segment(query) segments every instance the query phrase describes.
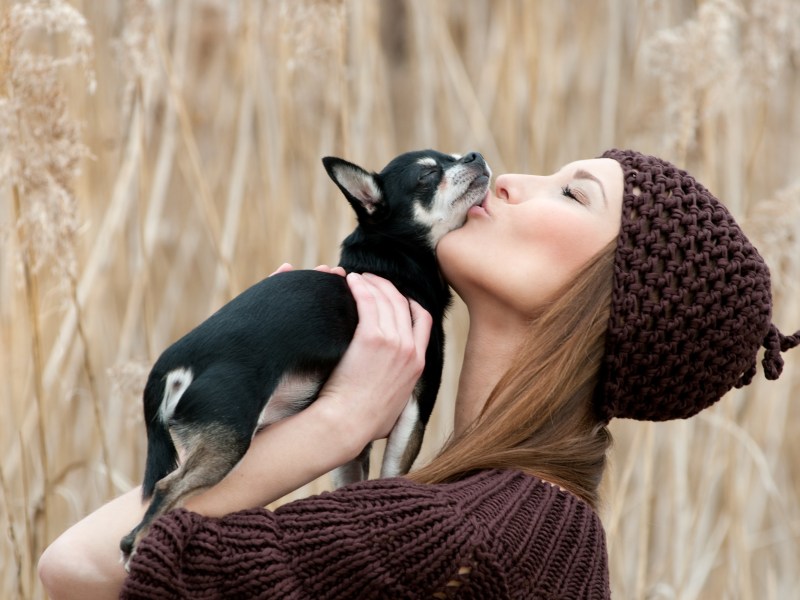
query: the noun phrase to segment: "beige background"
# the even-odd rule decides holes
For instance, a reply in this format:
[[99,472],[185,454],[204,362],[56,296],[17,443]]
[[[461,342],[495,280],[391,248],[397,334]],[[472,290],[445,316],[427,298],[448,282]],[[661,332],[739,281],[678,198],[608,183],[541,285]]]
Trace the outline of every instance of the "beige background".
[[[56,534],[109,497],[139,482],[144,463],[144,437],[139,396],[148,367],[166,345],[285,260],[303,268],[336,261],[338,241],[354,226],[350,210],[322,168],[320,157],[335,153],[376,171],[400,151],[430,146],[448,152],[482,151],[495,171],[548,173],[570,160],[597,155],[609,146],[634,147],[683,164],[727,203],[774,268],[776,321],[788,334],[800,326],[800,113],[800,10],[793,0],[407,1],[91,1],[28,3],[25,9],[0,0],[0,438],[0,529],[0,597],[40,597],[35,558]],[[689,422],[665,424],[614,423],[616,443],[604,488],[603,518],[608,532],[612,585],[616,598],[791,598],[800,594],[800,385],[797,350],[779,383],[757,381]],[[449,342],[444,383],[421,460],[431,457],[447,435],[467,316],[457,303],[448,322]],[[326,487],[325,480],[298,492],[302,495]]]

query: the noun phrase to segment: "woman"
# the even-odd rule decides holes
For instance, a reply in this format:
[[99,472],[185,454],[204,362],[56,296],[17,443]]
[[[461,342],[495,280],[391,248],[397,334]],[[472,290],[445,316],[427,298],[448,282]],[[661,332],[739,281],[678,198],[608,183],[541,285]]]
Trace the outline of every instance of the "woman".
[[224,481],[156,522],[132,561],[128,580],[117,559],[117,541],[142,517],[137,489],[107,504],[63,534],[42,556],[39,573],[51,597],[115,597],[122,588],[122,597],[414,598],[607,598],[610,594],[604,531],[594,508],[610,439],[606,426],[612,417],[658,420],[688,417],[717,401],[731,387],[749,384],[756,370],[756,355],[763,344],[765,376],[777,379],[782,365],[780,353],[800,343],[800,333],[786,338],[771,323],[770,272],[725,208],[688,174],[661,160],[617,149],[597,159],[572,162],[551,176],[506,175],[496,178],[496,193],[470,212],[465,226],[445,236],[437,250],[444,275],[468,306],[471,324],[457,396],[453,438],[435,460],[406,478],[366,482],[283,506],[274,513],[258,508],[355,456],[366,442],[388,434],[420,372],[431,320],[420,307],[401,298],[388,282],[370,276],[347,276],[361,317],[352,345],[314,405],[258,435],[243,461]]

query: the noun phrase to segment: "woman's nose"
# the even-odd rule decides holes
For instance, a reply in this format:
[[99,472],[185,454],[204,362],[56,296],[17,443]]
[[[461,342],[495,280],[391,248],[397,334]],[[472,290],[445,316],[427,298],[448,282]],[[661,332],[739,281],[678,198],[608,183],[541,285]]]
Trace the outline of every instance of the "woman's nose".
[[547,186],[551,184],[550,179],[553,176],[544,176],[524,174],[504,174],[497,177],[495,181],[495,193],[497,197],[504,200],[509,203],[521,203],[534,197],[543,186]]
[[522,175],[510,174],[502,174],[497,177],[495,181],[495,195],[499,198],[507,202],[514,203],[520,201],[521,179]]

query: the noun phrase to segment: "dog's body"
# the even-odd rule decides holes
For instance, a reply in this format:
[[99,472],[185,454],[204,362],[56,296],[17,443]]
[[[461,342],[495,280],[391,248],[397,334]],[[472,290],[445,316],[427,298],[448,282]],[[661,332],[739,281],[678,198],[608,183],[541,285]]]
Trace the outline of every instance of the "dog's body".
[[[153,518],[179,505],[185,497],[218,483],[246,453],[255,431],[309,406],[351,341],[358,319],[355,302],[343,277],[304,269],[278,274],[255,284],[163,352],[150,373],[144,392],[144,416],[147,429],[148,451],[143,488],[143,499],[153,498],[143,521],[120,542],[123,553],[128,559]],[[439,271],[434,250],[441,236],[464,223],[468,209],[485,198],[491,173],[480,154],[470,153],[462,158],[428,150],[404,154],[393,160],[380,174],[369,173],[351,163],[332,157],[324,159],[326,169],[356,211],[359,225],[342,244],[340,264],[347,272],[369,272],[389,279],[403,295],[416,300],[431,314],[433,322],[423,374],[387,443],[381,476],[406,474],[417,455],[440,384],[444,349],[443,321],[451,294]],[[358,459],[336,471],[337,486],[365,478],[368,472],[369,446]],[[177,454],[170,431],[186,451],[183,464],[177,469]]]

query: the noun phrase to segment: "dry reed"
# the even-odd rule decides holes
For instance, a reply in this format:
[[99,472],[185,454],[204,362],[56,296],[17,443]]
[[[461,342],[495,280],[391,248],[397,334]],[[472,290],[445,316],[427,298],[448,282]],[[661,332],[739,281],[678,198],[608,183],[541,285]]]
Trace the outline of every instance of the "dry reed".
[[[800,75],[800,10],[793,0],[578,1],[512,0],[389,0],[195,0],[186,2],[46,0],[0,0],[0,429],[0,524],[0,597],[42,597],[34,569],[40,551],[56,534],[109,497],[137,483],[143,468],[144,441],[139,396],[148,367],[165,346],[239,291],[287,260],[303,267],[336,260],[338,242],[352,225],[352,215],[321,167],[320,157],[332,152],[377,169],[399,151],[420,147],[483,152],[496,171],[549,172],[570,159],[596,155],[610,145],[635,147],[685,164],[730,205],[774,267],[777,324],[787,330],[800,324],[800,304],[795,299],[800,268]],[[614,423],[616,446],[604,488],[612,586],[616,598],[790,598],[800,591],[800,429],[798,358],[789,355],[781,382],[757,381],[690,422],[659,424]],[[443,389],[420,460],[430,459],[447,434],[467,317],[459,304],[448,321],[449,342]],[[324,479],[296,493],[303,496],[329,485]]]

